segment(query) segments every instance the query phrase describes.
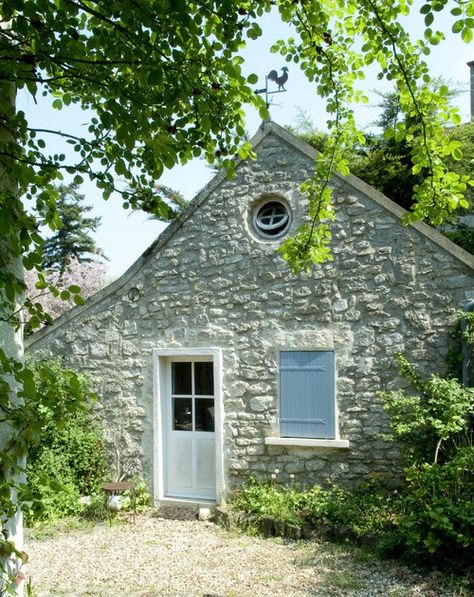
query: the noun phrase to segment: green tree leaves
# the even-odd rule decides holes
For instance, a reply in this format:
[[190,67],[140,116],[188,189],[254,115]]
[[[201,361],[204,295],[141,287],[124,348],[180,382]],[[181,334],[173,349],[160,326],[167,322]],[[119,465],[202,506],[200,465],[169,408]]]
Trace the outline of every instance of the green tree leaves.
[[408,393],[404,390],[381,393],[385,409],[390,413],[391,419],[390,423],[395,435],[401,442],[406,452],[409,464],[417,464],[421,462],[437,462],[441,443],[450,440],[451,444],[446,447],[445,458],[449,458],[449,451],[456,443],[456,439],[460,432],[469,430],[469,417],[474,409],[474,389],[464,387],[454,378],[445,379],[435,374],[424,380],[413,365],[402,354],[396,354],[396,361],[402,376],[409,381],[414,391]]
[[[57,182],[67,173],[79,184],[85,177],[95,182],[106,200],[119,188],[118,177],[134,189],[152,188],[164,169],[202,155],[211,163],[217,158],[232,171],[233,156],[250,157],[252,152],[246,143],[242,105],[253,104],[265,119],[269,113],[262,99],[252,91],[255,75],[244,76],[239,52],[245,42],[262,34],[257,18],[270,9],[275,0],[197,0],[118,0],[111,2],[59,0],[4,0],[0,5],[0,109],[0,294],[3,319],[17,326],[16,302],[24,290],[24,283],[7,268],[21,257],[27,269],[41,265],[41,240],[37,226],[59,227]],[[313,179],[303,186],[310,202],[306,221],[293,239],[286,241],[281,251],[294,272],[329,258],[330,222],[333,216],[329,181],[334,173],[347,173],[348,157],[354,145],[364,142],[357,128],[352,107],[353,102],[366,100],[358,86],[368,65],[378,64],[380,78],[395,81],[401,109],[408,119],[404,126],[395,126],[390,135],[409,144],[413,166],[425,178],[415,187],[416,203],[408,219],[425,219],[436,224],[464,203],[463,194],[470,180],[452,174],[443,162],[447,156],[460,160],[460,146],[450,146],[444,134],[445,125],[459,121],[443,92],[429,89],[430,74],[421,57],[444,37],[433,29],[437,13],[447,9],[447,0],[426,1],[422,9],[425,21],[424,39],[412,43],[399,20],[411,10],[410,0],[315,0],[311,2],[275,1],[282,20],[294,24],[295,38],[276,43],[274,48],[287,62],[296,62],[327,104],[329,135]],[[37,128],[27,121],[23,113],[14,111],[15,90],[23,89],[34,98],[42,93],[58,111],[65,106],[78,106],[87,120],[84,134]],[[470,0],[453,8],[454,28],[467,43],[472,39],[474,3]],[[15,367],[5,356],[2,362],[2,374],[11,374]],[[65,140],[72,151],[59,153],[54,140]],[[4,462],[13,460],[4,452]]]
[[[323,260],[327,258],[326,250],[330,237],[327,226],[329,198],[326,193],[327,181],[334,172],[345,173],[348,155],[352,148],[363,143],[362,135],[357,129],[351,104],[365,100],[363,92],[357,88],[358,80],[364,78],[364,70],[368,65],[379,64],[379,78],[395,82],[399,106],[406,119],[395,123],[385,131],[386,139],[406,144],[413,173],[421,177],[414,189],[414,203],[406,221],[424,220],[437,225],[465,202],[463,196],[469,180],[452,175],[444,162],[447,155],[462,160],[461,146],[454,147],[444,133],[446,125],[460,123],[459,114],[449,106],[449,95],[446,86],[432,88],[427,66],[420,57],[443,39],[443,35],[431,29],[436,13],[445,9],[447,3],[443,0],[425,3],[420,9],[425,21],[424,39],[413,42],[400,23],[400,16],[410,13],[410,2],[366,1],[333,2],[324,0],[301,5],[288,0],[278,3],[283,20],[293,23],[300,38],[277,42],[272,49],[291,61],[298,63],[308,79],[315,84],[318,94],[325,99],[330,135],[323,150],[325,165],[323,177],[318,168],[308,195],[312,222],[309,234],[306,223],[294,238],[286,242],[282,252],[294,270],[307,267],[312,259]],[[469,16],[473,3],[469,1],[462,10],[466,17],[461,25],[471,31],[474,24]],[[360,41],[361,51],[354,49],[354,40]]]
[[26,502],[25,513],[30,522],[77,512],[80,507],[78,500],[80,495],[98,493],[106,471],[106,458],[104,442],[100,428],[91,411],[91,402],[95,397],[88,379],[66,368],[58,361],[40,361],[31,363],[28,372],[29,383],[33,386],[26,397],[24,410],[28,417],[31,439],[28,452],[27,473],[27,484],[21,487],[22,499]]
[[[251,102],[259,107],[262,117],[268,115],[262,101],[249,87],[256,83],[256,75],[243,76],[238,51],[246,41],[261,34],[256,18],[270,8],[270,2],[182,2],[159,0],[138,2],[133,11],[126,0],[117,1],[106,11],[99,3],[77,4],[43,0],[34,4],[5,2],[0,13],[9,23],[2,46],[10,59],[1,68],[21,87],[31,84],[53,98],[52,105],[58,109],[74,103],[93,111],[85,138],[67,138],[78,158],[74,161],[47,153],[57,131],[41,133],[19,120],[14,138],[23,143],[12,146],[17,178],[29,198],[44,205],[44,187],[64,170],[75,173],[78,182],[86,175],[94,179],[106,198],[116,189],[116,175],[137,187],[152,186],[152,180],[160,177],[164,168],[203,154],[210,162],[218,156],[226,167],[244,139],[241,105]],[[430,79],[427,67],[419,57],[441,38],[432,28],[436,15],[447,8],[445,1],[427,2],[419,9],[425,21],[425,39],[412,43],[398,20],[412,9],[409,2],[320,0],[309,5],[280,0],[277,7],[283,20],[293,24],[298,36],[275,44],[274,50],[300,67],[326,102],[332,138],[329,177],[336,171],[342,171],[347,150],[360,140],[351,105],[368,99],[358,86],[367,65],[379,64],[379,76],[396,82],[402,111],[411,118],[409,127],[399,125],[391,132],[397,141],[408,140],[415,170],[428,178],[416,188],[418,206],[408,219],[426,219],[436,224],[462,202],[462,185],[452,183],[442,162],[446,152],[441,131],[446,122],[459,123],[459,116],[449,108],[443,89],[433,92],[425,85]],[[450,9],[456,20],[453,27],[468,41],[473,24],[472,1]],[[322,228],[319,241],[311,232],[311,238],[320,248],[312,252],[323,259],[322,247],[327,245],[328,234]],[[314,208],[319,200],[313,184],[312,209],[316,223],[323,218]],[[51,224],[55,217],[53,207],[41,215]],[[355,50],[354,41],[361,39],[360,50]],[[450,154],[462,158],[458,150]],[[19,157],[26,146],[24,159]]]

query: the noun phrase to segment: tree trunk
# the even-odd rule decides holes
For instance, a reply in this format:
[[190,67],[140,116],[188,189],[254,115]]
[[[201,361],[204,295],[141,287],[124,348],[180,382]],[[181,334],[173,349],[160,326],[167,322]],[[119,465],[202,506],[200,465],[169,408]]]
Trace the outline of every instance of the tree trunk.
[[[12,313],[20,307],[22,296],[16,296],[13,304],[0,310],[0,346],[7,356],[18,362],[23,362],[23,331],[21,326],[17,331],[11,322]],[[13,84],[3,82],[0,86],[0,96],[2,100],[0,126],[0,146],[13,141],[12,133],[7,127],[2,126],[2,122],[8,122],[10,117],[15,114],[15,104],[16,90]],[[21,256],[16,255],[9,242],[9,235],[0,239],[0,267],[23,281],[24,270]],[[1,530],[6,531],[8,540],[14,543],[16,549],[21,551],[23,547],[23,528],[21,512],[18,508],[16,513],[11,519],[6,519],[5,513],[0,513]],[[17,579],[15,589],[17,595],[22,595],[23,591],[21,577],[18,573],[22,563],[20,559],[12,556],[1,562],[4,568],[4,578],[0,578],[0,595],[5,590],[6,576]],[[11,170],[6,162],[0,163],[0,194],[7,196],[17,192],[17,186],[11,175]],[[16,432],[8,423],[2,422],[0,426],[0,450],[4,450]],[[19,400],[17,394],[18,386],[14,379],[8,378],[8,382],[10,386],[10,405],[15,406]],[[24,459],[19,459],[17,469],[10,473],[10,478],[16,486],[21,481],[23,474],[19,472],[18,467],[24,468]],[[12,489],[12,500],[17,505],[17,496],[16,491]],[[1,300],[6,298],[0,295]]]
[[[8,357],[14,358],[16,361],[23,362],[23,343],[22,330],[16,332],[13,326],[0,320],[0,345]],[[7,538],[14,543],[16,549],[20,551],[23,549],[23,524],[21,511],[17,509],[16,514],[11,518],[7,520],[1,515],[1,527],[7,531]],[[12,436],[16,432],[8,423],[0,423],[0,450],[4,449],[10,441]],[[10,578],[16,577],[22,563],[22,561],[15,557],[11,557],[7,561],[2,563],[5,567],[5,571]],[[9,265],[9,270],[19,278],[22,273],[22,265],[21,258],[17,258]],[[8,379],[11,390],[10,405],[18,404],[18,399],[16,395],[17,385],[14,380]],[[15,485],[23,481],[24,474],[16,471],[11,474],[11,478]],[[22,586],[21,579],[18,577],[17,595],[22,595]],[[16,504],[17,500],[16,491],[12,489],[12,499]],[[25,461],[22,457],[18,462],[19,467],[24,468]],[[0,579],[0,586],[2,589],[2,582]]]

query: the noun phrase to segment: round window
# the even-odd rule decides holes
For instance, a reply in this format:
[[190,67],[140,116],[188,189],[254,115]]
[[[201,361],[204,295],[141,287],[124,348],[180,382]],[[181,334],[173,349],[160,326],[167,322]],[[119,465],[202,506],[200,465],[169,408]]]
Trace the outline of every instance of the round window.
[[270,200],[258,206],[255,212],[254,219],[254,225],[257,231],[263,236],[269,238],[276,238],[282,236],[288,229],[291,223],[289,210],[285,204],[279,201],[274,200]]

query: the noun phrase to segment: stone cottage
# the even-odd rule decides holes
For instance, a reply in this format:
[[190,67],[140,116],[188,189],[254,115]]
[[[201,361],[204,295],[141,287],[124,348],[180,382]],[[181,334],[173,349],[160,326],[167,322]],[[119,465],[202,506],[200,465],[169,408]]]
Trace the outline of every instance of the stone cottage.
[[153,490],[154,500],[222,501],[228,491],[250,475],[267,478],[277,470],[279,480],[305,484],[338,482],[350,486],[367,477],[392,476],[396,470],[397,449],[380,437],[388,423],[377,392],[401,384],[393,359],[394,352],[402,351],[426,372],[442,371],[458,308],[474,296],[474,258],[423,223],[401,226],[404,210],[354,176],[336,177],[333,182],[337,218],[332,228],[334,261],[312,267],[311,272],[294,276],[275,251],[282,239],[293,232],[301,220],[303,198],[298,185],[311,175],[317,151],[272,122],[265,122],[252,141],[258,159],[238,162],[234,180],[218,174],[197,196],[179,220],[170,225],[129,270],[118,280],[29,339],[29,351],[45,350],[63,357],[67,365],[90,374],[100,398],[98,409],[123,459],[135,458]]

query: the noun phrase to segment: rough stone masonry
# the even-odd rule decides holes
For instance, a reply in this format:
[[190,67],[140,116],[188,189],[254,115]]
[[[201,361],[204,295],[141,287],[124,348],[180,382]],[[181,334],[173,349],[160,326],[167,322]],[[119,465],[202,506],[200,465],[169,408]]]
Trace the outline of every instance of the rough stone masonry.
[[[153,350],[162,347],[218,347],[222,349],[223,431],[223,457],[226,488],[230,489],[251,475],[267,479],[277,468],[279,481],[301,485],[338,482],[349,486],[367,477],[397,478],[397,449],[379,436],[387,430],[387,419],[377,392],[403,384],[394,365],[393,354],[400,350],[425,373],[443,371],[458,308],[473,295],[474,258],[423,224],[401,226],[403,210],[353,176],[333,179],[337,217],[331,229],[333,261],[312,267],[311,272],[293,275],[276,250],[280,243],[260,237],[252,224],[255,206],[265,198],[281,198],[289,206],[292,216],[291,234],[302,220],[304,199],[298,187],[313,172],[315,151],[273,123],[265,123],[253,142],[258,158],[238,163],[236,178],[229,180],[220,174],[200,193],[179,221],[171,225],[127,273],[113,284],[31,337],[29,352],[45,351],[62,357],[69,366],[89,374],[100,397],[97,409],[111,444],[118,441],[122,459],[134,462],[150,483],[155,460],[153,445]],[[265,445],[265,438],[279,436],[278,350],[285,347],[299,350],[334,349],[336,362],[336,394],[339,438],[350,440],[348,448],[285,446]]]

